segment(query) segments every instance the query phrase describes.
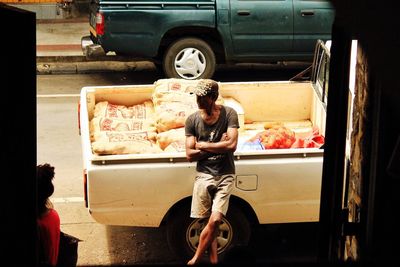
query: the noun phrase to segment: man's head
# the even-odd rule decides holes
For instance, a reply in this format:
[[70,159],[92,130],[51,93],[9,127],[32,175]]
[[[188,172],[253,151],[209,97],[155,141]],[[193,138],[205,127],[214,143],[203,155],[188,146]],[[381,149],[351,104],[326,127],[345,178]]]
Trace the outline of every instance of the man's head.
[[203,79],[198,82],[198,83],[192,92],[194,94],[196,94],[196,98],[199,109],[204,109],[209,113],[210,113],[214,104],[217,99],[219,94],[218,89],[218,83],[210,79]]
[[217,82],[211,79],[201,79],[197,84],[192,93],[196,94],[197,97],[202,97],[209,96],[212,100],[216,101],[218,97],[219,93],[219,87]]

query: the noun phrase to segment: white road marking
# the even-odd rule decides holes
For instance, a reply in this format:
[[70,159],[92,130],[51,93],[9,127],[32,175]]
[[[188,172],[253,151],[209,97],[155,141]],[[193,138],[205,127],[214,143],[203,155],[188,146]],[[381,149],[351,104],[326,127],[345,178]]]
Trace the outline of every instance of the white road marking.
[[50,98],[67,97],[80,97],[80,94],[45,94],[43,95],[37,95],[37,98]]

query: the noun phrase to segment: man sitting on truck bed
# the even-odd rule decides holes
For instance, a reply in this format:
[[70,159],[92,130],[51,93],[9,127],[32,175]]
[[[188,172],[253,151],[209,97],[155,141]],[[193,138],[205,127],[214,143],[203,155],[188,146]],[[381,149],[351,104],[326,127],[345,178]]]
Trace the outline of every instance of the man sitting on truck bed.
[[227,212],[235,175],[235,168],[233,154],[237,147],[239,123],[236,111],[232,108],[222,105],[217,105],[216,102],[219,94],[218,89],[218,83],[209,79],[205,79],[200,81],[194,90],[197,98],[197,102],[199,110],[192,114],[188,117],[185,124],[186,146],[186,156],[189,161],[197,161],[196,172],[197,170],[193,191],[191,214],[191,218],[205,218],[209,217],[208,223],[202,231],[199,240],[199,244],[193,258],[189,260],[188,265],[192,265],[198,263],[205,251],[209,249],[210,262],[214,264],[218,263],[217,248],[217,235],[218,227],[223,217]]

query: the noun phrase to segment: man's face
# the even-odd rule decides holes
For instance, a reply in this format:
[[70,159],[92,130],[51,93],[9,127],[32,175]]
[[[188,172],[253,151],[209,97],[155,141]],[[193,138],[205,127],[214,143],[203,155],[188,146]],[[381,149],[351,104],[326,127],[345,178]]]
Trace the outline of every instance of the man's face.
[[206,109],[211,106],[212,102],[212,98],[210,96],[206,95],[207,96],[198,96],[196,97],[197,101],[198,108],[201,109]]

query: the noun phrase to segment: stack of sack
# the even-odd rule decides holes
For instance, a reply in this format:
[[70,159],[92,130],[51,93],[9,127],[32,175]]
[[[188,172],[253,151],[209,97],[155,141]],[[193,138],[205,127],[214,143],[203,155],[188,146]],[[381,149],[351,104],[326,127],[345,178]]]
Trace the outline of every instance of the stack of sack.
[[155,116],[154,115],[155,122],[155,126],[158,132],[159,133],[178,128],[184,127],[186,119],[189,115],[198,109],[195,95],[190,93],[196,85],[198,81],[197,80],[191,81],[176,79],[162,79],[155,82],[154,89],[152,96],[152,101],[154,106]]
[[[93,152],[99,155],[132,154],[140,154],[170,152],[184,152],[186,139],[184,127],[187,117],[198,110],[195,94],[190,94],[200,80],[168,79],[162,79],[154,82],[154,89],[150,99],[143,102],[143,103],[131,106],[118,105],[104,101],[96,103],[93,118],[90,122],[90,129]],[[217,104],[224,104],[224,100],[220,95],[217,100]]]
[[119,154],[158,153],[162,151],[156,143],[157,132],[154,123],[154,107],[152,102],[149,100],[143,103],[129,107],[122,105],[117,105],[104,101],[100,102],[95,105],[94,116],[90,123],[90,129],[92,145],[92,149],[94,153],[102,155],[107,154]]
[[[198,110],[198,108],[195,95],[190,93],[200,80],[169,79],[161,79],[156,81],[154,91],[152,95],[152,101],[154,105],[155,113],[155,125],[159,133],[178,128],[184,127],[186,119],[188,116]],[[218,97],[217,104],[223,104],[223,100],[221,96]]]
[[[185,137],[184,128],[187,117],[198,110],[198,108],[195,95],[191,93],[199,81],[200,80],[168,79],[161,79],[155,82],[152,97],[152,101],[154,105],[155,114],[154,119],[156,128],[158,133],[157,138],[157,142],[162,150],[169,152],[185,152]],[[216,103],[222,104],[224,100],[220,96]]]

